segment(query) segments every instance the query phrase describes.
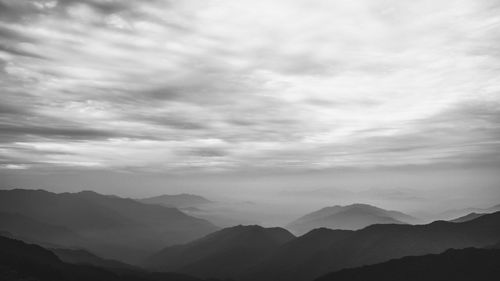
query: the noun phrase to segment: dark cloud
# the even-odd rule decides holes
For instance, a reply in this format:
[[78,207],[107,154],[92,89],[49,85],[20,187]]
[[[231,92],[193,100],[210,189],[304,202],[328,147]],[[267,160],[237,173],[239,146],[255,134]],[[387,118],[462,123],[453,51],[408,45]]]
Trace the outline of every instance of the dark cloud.
[[[24,107],[17,105],[10,104],[2,101],[0,104],[0,116],[5,115],[23,115],[27,114],[28,110]],[[9,118],[13,118],[13,116],[9,116]],[[0,119],[1,121],[1,117]]]
[[188,150],[187,153],[188,155],[202,157],[222,157],[226,156],[230,154],[228,150],[220,148],[207,147],[205,148],[197,148]]
[[45,57],[36,53],[28,51],[23,50],[19,48],[12,46],[8,46],[0,43],[0,51],[2,51],[15,55],[28,57],[40,59],[46,59]]
[[[91,7],[102,14],[109,14],[120,13],[120,12],[132,10],[136,5],[133,1],[111,0],[106,1],[94,0],[58,0],[58,6],[62,8],[67,8],[68,6],[72,6],[78,4],[83,4],[87,5]],[[152,2],[147,0],[144,2]]]
[[60,126],[62,127],[38,126],[31,124],[23,126],[16,125],[0,124],[1,139],[6,140],[21,140],[28,137],[37,137],[55,139],[87,140],[100,139],[105,139],[115,137],[125,137],[125,136],[117,132],[94,129],[83,128],[80,126],[74,125],[76,126],[71,128]]
[[[498,111],[483,104],[449,107],[463,101],[472,88],[487,95],[494,87],[495,68],[468,52],[479,45],[490,46],[492,29],[484,27],[482,5],[465,5],[450,9],[450,4],[435,4],[439,13],[425,4],[416,3],[396,5],[394,13],[387,11],[393,5],[383,0],[366,6],[343,1],[310,5],[300,0],[266,3],[241,2],[242,7],[223,1],[207,4],[202,1],[130,1],[62,0],[57,2],[0,0],[3,16],[0,22],[0,48],[4,70],[0,78],[6,93],[0,111],[1,136],[8,142],[20,141],[54,143],[54,147],[66,148],[65,143],[77,147],[85,161],[112,166],[157,166],[157,155],[149,155],[144,146],[153,146],[171,159],[164,167],[180,167],[184,156],[194,165],[210,167],[218,156],[239,167],[289,168],[378,165],[422,164],[468,153],[481,153],[481,143],[491,142],[498,138]],[[129,153],[130,161],[119,161],[113,157],[113,149]],[[457,24],[451,31],[448,23],[460,13],[464,14],[464,24]],[[102,148],[107,154],[92,154],[96,147]],[[457,44],[448,45],[452,38],[457,38]],[[68,163],[76,163],[82,159],[75,157]],[[380,14],[388,13],[386,20]]]
[[190,117],[183,118],[179,116],[144,116],[137,118],[133,118],[133,120],[138,120],[152,124],[176,129],[185,130],[206,130],[210,129],[211,125],[209,124],[209,120],[197,120],[193,118],[188,118]]
[[21,21],[28,20],[32,19],[31,16],[36,15],[38,11],[32,1],[27,1],[5,0],[0,0],[0,21],[16,22]]
[[133,2],[125,1],[115,1],[85,0],[57,0],[57,5],[53,6],[49,4],[55,1],[40,0],[42,1],[28,0],[29,1],[6,0],[0,0],[0,15],[2,15],[2,20],[7,21],[15,21],[34,20],[35,16],[52,14],[58,12],[65,12],[70,7],[77,5],[85,5],[90,7],[102,14],[111,14],[131,10],[133,10],[134,6]]
[[0,26],[0,36],[3,40],[2,41],[6,40],[10,40],[16,42],[35,42],[35,39],[33,38],[20,33],[8,27],[2,26]]

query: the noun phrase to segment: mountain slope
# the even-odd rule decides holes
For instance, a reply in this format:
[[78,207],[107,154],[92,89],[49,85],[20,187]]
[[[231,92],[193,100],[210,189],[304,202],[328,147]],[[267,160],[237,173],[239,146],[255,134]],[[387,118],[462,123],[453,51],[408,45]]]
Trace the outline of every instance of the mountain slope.
[[254,225],[252,226],[238,226],[224,229],[187,244],[170,247],[163,250],[151,257],[145,262],[145,266],[150,269],[165,271],[172,271],[184,273],[196,276],[223,278],[233,278],[243,272],[269,255],[281,245],[293,239],[293,235],[284,229],[280,228],[265,228]]
[[139,202],[150,204],[156,204],[165,206],[170,207],[180,208],[197,207],[203,205],[209,204],[213,202],[203,197],[198,195],[188,194],[178,194],[174,195],[163,195],[152,197],[142,199],[138,199]]
[[193,277],[172,273],[148,273],[140,270],[127,272],[122,274],[112,272],[105,269],[93,266],[68,264],[62,261],[52,252],[37,245],[27,244],[21,241],[3,237],[0,236],[0,280],[11,280],[64,281],[171,281],[202,281]]
[[[249,277],[241,280],[305,281],[311,280],[328,272],[346,268],[383,262],[391,259],[414,255],[421,255],[441,252],[451,248],[484,247],[497,243],[500,236],[500,212],[489,214],[467,222],[459,223],[440,221],[425,225],[404,225],[390,224],[374,225],[349,233],[337,240],[322,247],[324,240],[318,239],[313,236],[309,236],[312,232],[296,239],[282,246],[276,250],[271,259],[257,266],[248,273]],[[308,248],[315,248],[319,250],[300,255],[300,250],[292,257],[286,254],[297,240],[305,240],[300,243],[308,244]]]
[[[71,245],[89,249],[102,257],[117,259],[129,262],[135,262],[162,247],[169,245],[186,242],[200,237],[218,229],[207,221],[189,216],[174,208],[169,208],[157,205],[143,204],[131,199],[126,199],[115,196],[107,196],[88,191],[76,193],[65,193],[57,194],[40,190],[5,190],[0,192],[0,212],[16,213],[39,222],[68,229],[84,239],[85,243]],[[57,240],[49,241],[56,244],[67,245]],[[9,228],[4,231],[13,232]]]
[[451,280],[458,281],[467,281],[471,280],[484,281],[489,281],[500,280],[500,250],[492,250],[468,248],[459,250],[447,250],[445,253],[419,256],[406,257],[378,264],[356,268],[340,270],[340,271],[328,274],[315,280],[316,281],[366,281],[373,280],[398,281],[402,280],[411,281],[418,281],[422,280],[433,281]]
[[[338,242],[349,237],[355,231],[347,230],[335,230],[324,228],[319,228],[313,230],[306,234],[290,241],[279,248],[270,256],[251,269],[240,276],[244,280],[259,280],[265,275],[266,280],[291,280],[297,277],[297,272],[284,270],[285,268],[290,269],[302,266],[304,262],[312,260],[326,249]],[[287,274],[292,272],[292,276]]]
[[485,214],[475,213],[474,212],[469,214],[468,214],[464,216],[451,220],[449,221],[454,222],[459,222],[457,223],[469,221],[475,219],[484,215]]
[[0,212],[0,231],[8,232],[10,236],[30,242],[41,243],[48,245],[61,246],[68,246],[68,247],[85,244],[84,239],[68,228],[41,222],[31,218],[18,214]]
[[466,214],[475,213],[484,214],[488,213],[492,213],[500,211],[500,204],[497,204],[497,205],[485,208],[473,208],[455,209],[449,210],[441,213],[437,215],[438,218],[442,220],[451,220],[460,217],[468,215]]
[[306,215],[294,221],[286,227],[296,234],[303,234],[313,229],[324,227],[334,229],[339,229],[354,230],[362,228],[372,224],[388,224],[392,223],[399,224],[407,223],[415,221],[416,219],[410,216],[400,212],[386,210],[365,204],[351,204],[353,205],[327,207]]
[[119,271],[126,270],[133,270],[137,268],[127,264],[114,260],[104,259],[90,252],[83,249],[76,249],[54,248],[48,249],[55,254],[61,260],[66,263],[74,264],[78,264],[91,265],[100,267],[108,269],[112,271],[115,270]]

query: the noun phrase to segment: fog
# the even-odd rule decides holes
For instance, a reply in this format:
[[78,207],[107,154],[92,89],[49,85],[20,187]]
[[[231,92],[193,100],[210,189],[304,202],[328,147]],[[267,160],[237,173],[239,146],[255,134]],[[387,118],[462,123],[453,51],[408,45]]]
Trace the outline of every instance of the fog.
[[114,194],[125,197],[142,198],[164,194],[191,193],[201,195],[213,201],[224,203],[233,216],[244,222],[268,225],[283,225],[304,214],[328,206],[361,203],[372,204],[383,208],[400,210],[424,219],[433,219],[441,212],[453,209],[459,209],[471,207],[490,207],[500,200],[499,186],[500,176],[496,167],[402,167],[398,169],[345,169],[326,171],[306,171],[292,174],[288,173],[232,173],[173,175],[126,172],[98,171],[85,170],[81,171],[41,171],[37,172],[25,171],[2,173],[2,188],[40,188],[55,192],[75,192],[83,190],[92,190],[105,194]]

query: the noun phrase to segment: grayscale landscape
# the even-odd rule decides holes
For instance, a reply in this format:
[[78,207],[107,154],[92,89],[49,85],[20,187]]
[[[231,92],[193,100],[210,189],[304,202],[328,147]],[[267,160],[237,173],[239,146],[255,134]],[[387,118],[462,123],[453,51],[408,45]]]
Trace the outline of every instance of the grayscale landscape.
[[0,281],[413,281],[500,281],[500,0],[312,0],[0,0]]

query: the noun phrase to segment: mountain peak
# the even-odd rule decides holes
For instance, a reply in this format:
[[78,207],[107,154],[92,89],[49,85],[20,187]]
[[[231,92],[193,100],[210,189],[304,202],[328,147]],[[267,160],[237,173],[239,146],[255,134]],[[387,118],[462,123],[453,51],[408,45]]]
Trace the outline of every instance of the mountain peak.
[[352,204],[351,204],[343,206],[344,207],[359,207],[374,208],[381,209],[377,207],[369,204],[361,203],[354,203]]
[[[16,223],[16,219],[0,220],[0,228],[9,230],[14,235],[34,241],[64,246],[78,246],[83,247],[104,257],[119,259],[130,262],[134,262],[161,247],[189,241],[200,237],[219,229],[207,221],[183,213],[178,210],[156,205],[144,204],[131,199],[114,196],[104,195],[91,191],[84,191],[76,193],[55,193],[33,190],[20,190],[8,191],[0,190],[0,213],[16,213],[22,216],[24,224]],[[86,238],[88,232],[92,232],[92,238]],[[4,228],[7,224],[11,228]]]
[[217,231],[195,241],[182,245],[167,247],[147,260],[145,266],[150,269],[165,271],[172,271],[190,274],[196,276],[230,278],[236,277],[227,273],[229,268],[232,270],[250,267],[270,254],[279,247],[295,238],[291,233],[284,229],[279,227],[267,228],[257,225],[238,225]]
[[335,205],[337,206],[326,207],[314,212],[308,214],[294,221],[287,226],[287,228],[298,234],[302,234],[316,228],[325,227],[335,229],[344,229],[351,230],[360,229],[372,224],[395,223],[406,223],[416,220],[413,217],[397,211],[387,210],[367,204],[358,203],[343,206]]

